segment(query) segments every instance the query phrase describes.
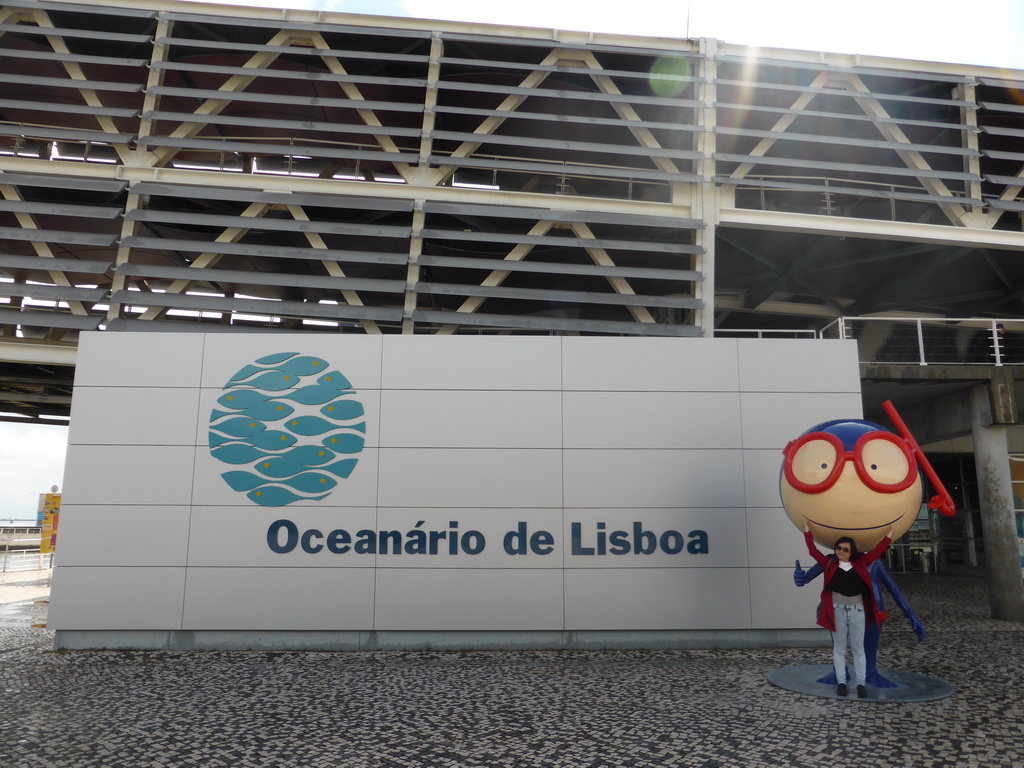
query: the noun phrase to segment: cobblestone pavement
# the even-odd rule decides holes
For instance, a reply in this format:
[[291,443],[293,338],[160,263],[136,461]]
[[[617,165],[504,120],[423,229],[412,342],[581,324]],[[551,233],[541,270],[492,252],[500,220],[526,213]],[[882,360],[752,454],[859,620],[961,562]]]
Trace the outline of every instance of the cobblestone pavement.
[[45,621],[45,605],[23,602],[0,607],[0,765],[4,768],[112,768],[258,766],[314,768],[399,768],[674,766],[701,768],[815,768],[827,766],[942,768],[1015,768],[1024,763],[1024,625],[990,620],[984,581],[940,576],[901,576],[901,587],[930,633],[926,642],[918,645],[905,621],[893,619],[884,634],[879,664],[942,678],[958,689],[951,698],[929,703],[875,705],[803,696],[770,685],[764,674],[781,665],[829,662],[827,648],[701,651],[265,653],[261,652],[51,652],[52,633],[29,625]]
[[52,574],[52,568],[38,571],[0,573],[0,605],[48,597],[50,590],[50,581]]

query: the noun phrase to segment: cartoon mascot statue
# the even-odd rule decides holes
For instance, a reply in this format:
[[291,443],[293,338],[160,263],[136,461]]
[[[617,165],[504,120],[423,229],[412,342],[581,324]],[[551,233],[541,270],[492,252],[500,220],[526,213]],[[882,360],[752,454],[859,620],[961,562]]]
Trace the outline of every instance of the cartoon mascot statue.
[[[900,434],[868,421],[848,419],[835,420],[816,425],[786,446],[780,480],[782,503],[789,518],[801,532],[808,526],[815,542],[830,550],[839,537],[852,537],[859,552],[871,550],[881,541],[891,527],[893,541],[905,534],[920,513],[925,475],[937,493],[928,501],[928,507],[950,517],[955,511],[954,503],[890,401],[882,405]],[[906,617],[920,642],[924,640],[926,633],[880,559],[868,567],[878,615],[883,621],[887,615],[882,598],[883,585]],[[867,663],[867,682],[882,689],[898,686],[878,673],[877,658],[881,625],[871,625],[866,628],[864,647]],[[803,571],[798,560],[793,579],[800,588],[822,573],[820,564]],[[818,682],[836,684],[835,672]]]

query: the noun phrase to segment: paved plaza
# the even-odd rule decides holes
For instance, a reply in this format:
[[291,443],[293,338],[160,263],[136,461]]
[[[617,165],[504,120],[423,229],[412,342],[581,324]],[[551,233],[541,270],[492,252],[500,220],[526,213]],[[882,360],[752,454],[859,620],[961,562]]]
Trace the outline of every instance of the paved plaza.
[[[26,599],[0,605],[0,761],[2,768],[113,768],[259,766],[310,768],[403,768],[673,766],[700,768],[814,768],[833,766],[933,768],[1015,768],[1024,762],[1024,625],[990,620],[984,580],[905,574],[897,579],[930,635],[919,645],[904,620],[893,618],[884,633],[879,665],[939,677],[957,688],[952,697],[928,703],[871,703],[804,696],[767,683],[766,673],[783,665],[828,663],[828,649],[562,652],[288,652],[52,652],[52,632],[31,626],[46,621],[46,605]],[[9,582],[0,599],[19,598]],[[24,576],[25,586],[39,586],[40,577]]]

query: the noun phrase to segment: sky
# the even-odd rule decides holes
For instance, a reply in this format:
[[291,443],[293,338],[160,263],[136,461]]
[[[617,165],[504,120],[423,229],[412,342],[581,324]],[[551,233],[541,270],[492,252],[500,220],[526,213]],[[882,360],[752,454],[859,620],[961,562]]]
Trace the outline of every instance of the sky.
[[515,0],[511,2],[486,2],[482,0],[252,0],[235,2],[227,0],[228,4],[294,8],[561,29],[671,37],[709,37],[736,44],[882,56],[1024,69],[1024,2],[1020,0],[985,0],[976,3],[963,0],[857,0],[851,3],[829,5],[816,0],[631,0],[627,4],[576,0]]
[[[904,58],[1024,70],[1024,0],[986,0],[974,3],[957,0],[861,0],[841,6],[828,6],[816,0],[704,0],[688,4],[685,0],[631,0],[628,4],[574,0],[515,0],[511,2],[486,2],[479,0],[251,0],[236,2],[227,4],[294,8],[558,29],[671,37],[708,37],[735,44]],[[38,495],[62,483],[67,427],[33,426],[0,422],[0,519],[35,519]]]
[[35,520],[39,494],[49,492],[51,487],[62,483],[68,427],[44,425],[24,425],[0,421],[0,510],[0,524],[10,520]]

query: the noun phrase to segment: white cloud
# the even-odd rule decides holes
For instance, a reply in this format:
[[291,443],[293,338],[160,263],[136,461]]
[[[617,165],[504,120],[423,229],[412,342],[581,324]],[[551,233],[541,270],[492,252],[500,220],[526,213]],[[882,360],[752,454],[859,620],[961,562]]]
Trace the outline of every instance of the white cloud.
[[961,0],[863,0],[841,7],[825,6],[818,0],[733,0],[715,3],[690,0],[632,0],[627,3],[597,3],[592,0],[520,0],[498,3],[475,0],[219,0],[227,4],[317,10],[565,30],[575,30],[673,38],[706,37],[742,45],[810,50],[1024,69],[1024,3],[1019,0],[986,0],[983,13]]
[[18,520],[35,519],[39,494],[49,492],[52,485],[62,485],[68,428],[62,426],[34,425],[0,422],[0,520],[14,519]]
[[404,0],[403,4],[409,16],[494,24],[524,26],[543,28],[673,37],[686,37],[687,7],[685,2],[666,0],[634,0],[626,6],[619,4],[602,4],[577,0],[518,0],[508,3],[484,3],[471,0]]
[[633,0],[625,4],[601,4],[579,0],[520,0],[510,3],[482,3],[477,0],[403,0],[407,14],[414,17],[667,37],[710,37],[734,44],[787,48],[1008,67],[1024,69],[1024,4],[1016,0],[987,0],[983,15],[975,12],[960,0],[861,0],[841,8],[825,6],[818,0],[734,0],[716,3],[661,0]]

